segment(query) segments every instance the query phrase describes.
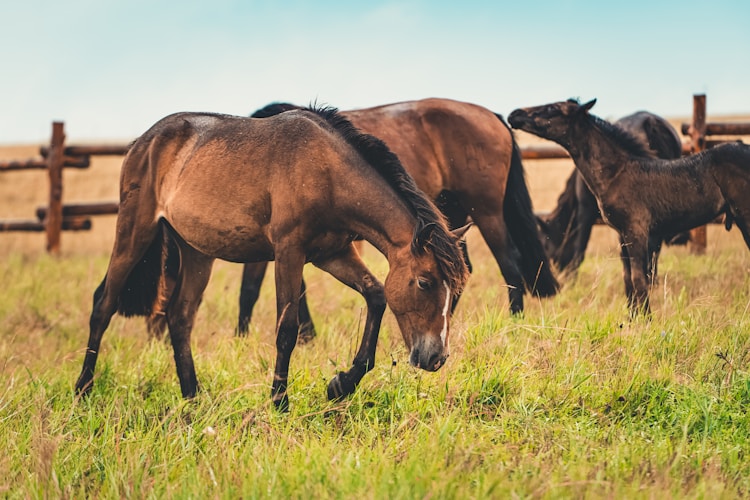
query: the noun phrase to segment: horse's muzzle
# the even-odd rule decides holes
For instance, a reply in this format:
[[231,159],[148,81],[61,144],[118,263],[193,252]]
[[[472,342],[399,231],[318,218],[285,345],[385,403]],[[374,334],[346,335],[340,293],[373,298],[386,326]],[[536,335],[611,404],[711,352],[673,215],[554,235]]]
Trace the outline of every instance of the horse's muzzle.
[[412,366],[428,371],[433,372],[439,370],[446,362],[448,355],[441,350],[440,352],[432,352],[432,351],[415,347],[411,352],[409,361]]
[[519,108],[511,112],[511,113],[508,117],[508,123],[514,128],[520,128],[527,123],[531,121],[528,115],[525,110]]

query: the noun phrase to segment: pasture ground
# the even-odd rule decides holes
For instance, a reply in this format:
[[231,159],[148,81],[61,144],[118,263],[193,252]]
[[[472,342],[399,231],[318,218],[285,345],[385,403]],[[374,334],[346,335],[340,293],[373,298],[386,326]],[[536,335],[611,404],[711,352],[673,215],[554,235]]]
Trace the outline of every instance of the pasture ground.
[[[240,266],[217,262],[193,331],[194,354],[203,392],[194,400],[182,401],[169,345],[147,338],[143,320],[115,316],[104,338],[94,392],[86,401],[73,397],[73,386],[83,360],[92,293],[102,278],[112,242],[114,217],[95,217],[93,231],[63,234],[61,257],[45,255],[43,233],[0,233],[0,491],[8,498],[88,497],[293,498],[597,498],[729,498],[750,496],[750,357],[750,255],[737,230],[709,227],[707,254],[698,256],[681,247],[667,247],[662,254],[659,279],[652,291],[653,319],[628,321],[615,233],[598,226],[579,274],[562,278],[565,287],[555,299],[527,300],[523,317],[509,317],[505,282],[476,229],[469,232],[469,246],[475,269],[451,326],[452,354],[443,370],[431,374],[409,367],[406,352],[392,316],[386,313],[374,370],[366,376],[354,397],[334,404],[325,399],[326,382],[339,370],[347,368],[357,347],[364,316],[362,298],[317,270],[307,269],[308,294],[319,336],[312,344],[296,348],[292,362],[289,415],[274,412],[268,399],[274,359],[273,283],[270,272],[247,339],[233,337]],[[0,174],[0,218],[28,218],[47,198],[46,172]],[[65,201],[116,200],[120,158],[96,158],[90,171],[65,171]],[[525,163],[535,209],[551,210],[572,166],[565,160]],[[37,146],[0,147],[1,158],[25,158],[36,154]],[[369,246],[364,255],[379,276],[385,277],[387,263]]]

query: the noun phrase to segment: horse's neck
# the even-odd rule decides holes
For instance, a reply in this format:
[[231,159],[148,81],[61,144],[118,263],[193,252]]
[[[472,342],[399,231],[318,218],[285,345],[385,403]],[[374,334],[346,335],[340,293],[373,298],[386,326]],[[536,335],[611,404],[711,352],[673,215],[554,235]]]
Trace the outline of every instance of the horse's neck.
[[624,165],[629,162],[629,155],[608,135],[593,124],[588,122],[574,126],[568,140],[567,148],[578,169],[589,187],[596,195],[606,192],[622,170]]
[[366,185],[366,183],[356,183],[349,192],[352,196],[346,197],[350,200],[348,206],[343,208],[350,216],[350,229],[377,248],[383,254],[388,258],[398,249],[411,244],[417,219],[409,210],[404,202],[399,198],[395,192],[389,191],[381,195],[373,195],[372,188],[357,193],[359,187]]

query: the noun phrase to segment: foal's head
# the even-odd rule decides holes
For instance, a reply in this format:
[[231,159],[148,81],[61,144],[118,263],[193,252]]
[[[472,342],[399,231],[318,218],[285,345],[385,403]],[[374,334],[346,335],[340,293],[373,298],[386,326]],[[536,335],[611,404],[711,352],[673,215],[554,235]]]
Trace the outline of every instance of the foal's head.
[[564,145],[572,121],[579,117],[585,116],[595,103],[596,98],[582,105],[577,100],[568,100],[539,106],[515,109],[509,116],[508,121],[512,127],[523,130],[538,136]]
[[[449,354],[449,328],[452,301],[460,294],[466,278],[466,271],[460,255],[454,251],[458,240],[469,226],[451,232],[429,226],[421,231],[410,248],[402,248],[396,257],[390,260],[390,269],[385,281],[385,294],[387,302],[397,321],[407,347],[410,351],[410,365],[430,371],[435,371],[442,367]],[[436,234],[442,232],[443,239]],[[443,237],[448,236],[453,242]]]

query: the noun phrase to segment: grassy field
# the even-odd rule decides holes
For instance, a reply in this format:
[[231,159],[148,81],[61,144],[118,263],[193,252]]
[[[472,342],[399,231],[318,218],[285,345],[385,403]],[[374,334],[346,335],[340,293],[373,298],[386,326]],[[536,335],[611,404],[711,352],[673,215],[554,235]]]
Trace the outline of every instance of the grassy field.
[[[83,360],[92,293],[103,276],[112,240],[114,217],[101,217],[89,233],[64,233],[60,258],[45,255],[43,234],[0,234],[0,446],[0,495],[11,498],[102,497],[279,498],[663,498],[729,498],[750,496],[750,373],[750,255],[737,231],[710,226],[706,255],[693,255],[684,247],[663,250],[658,283],[652,290],[653,318],[628,321],[615,236],[609,228],[598,227],[579,275],[563,277],[564,288],[556,298],[528,302],[524,317],[509,317],[505,282],[476,229],[469,233],[469,246],[475,270],[451,325],[452,354],[444,368],[433,374],[411,368],[396,323],[387,311],[374,368],[353,397],[335,404],[325,400],[327,380],[351,363],[363,323],[363,299],[313,268],[307,271],[309,300],[320,336],[310,345],[298,347],[292,359],[289,414],[276,413],[269,399],[275,349],[272,279],[264,289],[248,339],[233,338],[240,275],[238,265],[217,263],[195,324],[193,348],[203,392],[195,400],[182,401],[169,345],[148,339],[143,320],[115,317],[105,335],[93,394],[83,401],[74,397],[73,386]],[[0,175],[0,216],[28,218],[46,198],[44,173],[26,172]],[[97,159],[89,171],[64,173],[66,201],[116,199],[119,159]],[[566,161],[526,162],[529,184],[537,209],[551,209],[571,167]],[[35,147],[0,148],[0,158],[23,158],[35,154]],[[385,260],[369,246],[364,255],[380,277],[387,271]]]

